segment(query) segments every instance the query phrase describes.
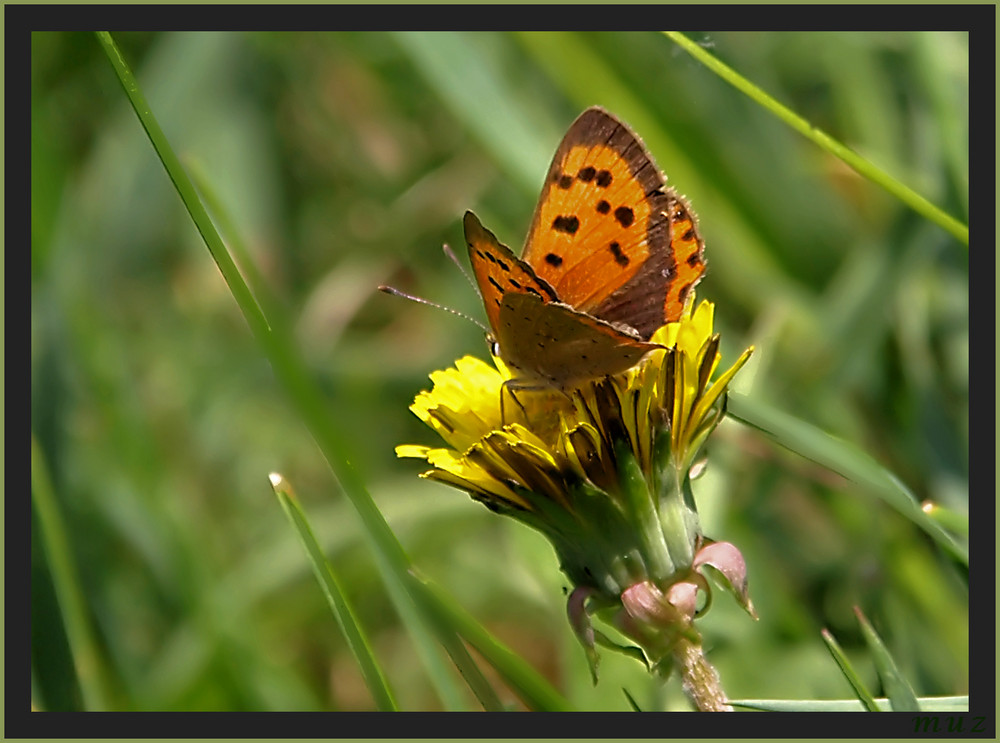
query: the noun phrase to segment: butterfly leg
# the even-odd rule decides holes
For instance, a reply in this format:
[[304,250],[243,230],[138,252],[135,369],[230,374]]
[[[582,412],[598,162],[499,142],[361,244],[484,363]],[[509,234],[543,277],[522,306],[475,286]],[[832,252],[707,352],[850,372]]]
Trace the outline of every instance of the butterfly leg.
[[533,411],[531,416],[524,404],[515,392],[542,393],[548,396],[557,394],[565,397],[570,405],[575,404],[570,390],[555,386],[547,383],[518,378],[513,378],[505,381],[501,386],[500,400],[501,420],[503,425],[515,422],[507,419],[504,401],[504,389],[520,409],[522,418],[528,426],[532,425],[531,417],[535,418],[534,423],[539,423],[539,419],[554,413],[553,400],[544,398],[536,400],[533,404]]
[[520,409],[525,420],[527,420],[527,412],[524,406],[514,393],[514,389],[516,385],[516,380],[512,379],[508,379],[501,385],[500,400],[501,424],[506,425],[508,421],[505,414],[504,395],[504,389],[514,401]]

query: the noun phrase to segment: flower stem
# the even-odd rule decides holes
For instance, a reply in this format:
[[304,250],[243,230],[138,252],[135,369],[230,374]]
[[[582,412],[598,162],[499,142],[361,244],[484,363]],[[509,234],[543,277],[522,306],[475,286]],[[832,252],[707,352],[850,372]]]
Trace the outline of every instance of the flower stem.
[[682,637],[675,647],[674,656],[677,664],[681,670],[684,689],[699,711],[733,711],[721,686],[717,671],[705,658],[700,642],[696,643]]

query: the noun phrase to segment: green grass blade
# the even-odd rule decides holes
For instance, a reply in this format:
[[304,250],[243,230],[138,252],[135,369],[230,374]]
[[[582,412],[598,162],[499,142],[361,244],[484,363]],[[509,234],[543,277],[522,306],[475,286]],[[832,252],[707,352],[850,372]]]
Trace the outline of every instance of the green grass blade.
[[530,709],[538,711],[572,711],[572,705],[526,662],[490,634],[451,597],[430,581],[415,575],[413,581],[420,589],[429,610],[442,617],[498,671],[507,683],[525,702]]
[[85,709],[89,711],[103,711],[109,709],[109,696],[105,679],[104,663],[89,616],[86,602],[73,561],[73,552],[65,522],[59,508],[40,446],[32,434],[31,443],[31,496],[40,529],[42,544],[48,559],[50,572],[61,613]]
[[[338,427],[322,396],[292,345],[291,334],[270,324],[240,274],[200,200],[197,191],[163,133],[127,64],[107,32],[98,32],[97,36],[114,68],[141,123],[219,268],[254,336],[271,364],[275,374],[321,449],[339,484],[362,519],[365,535],[373,550],[376,563],[395,606],[414,638],[416,649],[446,709],[462,709],[465,705],[463,697],[434,638],[443,643],[458,664],[466,665],[458,637],[432,622],[410,594],[412,586],[408,577],[409,559],[372,499],[356,469],[350,464],[352,447],[350,436]],[[471,669],[465,668],[466,677],[474,675]]]
[[285,479],[279,475],[271,474],[270,481],[279,502],[296,531],[305,549],[314,573],[321,586],[336,620],[360,668],[363,677],[378,710],[383,711],[395,711],[397,707],[391,690],[362,629],[342,589],[338,577],[317,543],[307,518]]
[[[731,705],[753,710],[781,712],[859,712],[866,711],[865,707],[859,700],[805,700],[765,699],[745,699],[743,700],[729,700]],[[948,697],[923,697],[918,700],[923,712],[967,712],[969,708],[969,696],[950,696]],[[880,711],[893,711],[888,698],[875,698],[875,703]]]
[[225,247],[199,198],[194,186],[181,165],[179,159],[167,140],[131,71],[108,32],[97,32],[97,37],[113,67],[140,122],[197,228],[225,279],[252,331],[259,341],[270,335],[268,326],[261,310],[254,300]]
[[871,694],[830,632],[824,628],[821,633],[825,644],[847,680],[851,685],[859,699],[867,711],[874,712],[881,711]]
[[830,136],[790,110],[679,32],[664,32],[667,37],[726,81],[771,112],[795,130],[844,162],[858,173],[880,186],[922,216],[942,227],[968,248],[969,232],[968,227]]
[[877,633],[859,608],[855,606],[855,612],[862,630],[866,643],[871,651],[875,665],[884,689],[889,699],[893,711],[902,712],[922,711],[911,686],[899,671],[893,658]]
[[747,396],[730,392],[727,412],[733,417],[762,431],[780,445],[841,475],[870,493],[876,495],[915,523],[964,565],[968,567],[968,550],[924,512],[909,490],[893,475],[872,459],[869,455],[807,423]]
[[424,602],[420,583],[411,572],[408,576],[407,585],[412,598],[426,614],[428,623],[436,629],[440,640],[468,686],[486,711],[504,711],[505,707],[496,691],[485,677],[466,647],[455,624],[447,617],[427,606]]
[[641,712],[643,711],[634,698],[631,693],[627,689],[623,687],[622,690],[623,694],[625,695],[628,702],[633,711],[637,712]]
[[220,231],[235,255],[239,266],[254,296],[263,309],[265,317],[273,319],[278,316],[279,310],[272,294],[251,255],[246,243],[231,216],[229,210],[225,208],[216,190],[202,167],[201,163],[190,158],[184,158],[187,168],[211,215],[219,225]]
[[442,624],[443,631],[447,633],[447,639],[443,641],[446,649],[463,678],[480,703],[486,711],[506,711],[504,706],[496,691],[485,677],[459,637],[449,625]]
[[[282,312],[256,267],[235,223],[210,184],[206,175],[195,165],[193,174],[199,190],[207,202],[214,218],[219,224],[240,261],[240,265],[250,284],[254,294],[261,303],[275,327],[285,327],[287,323]],[[481,673],[465,647],[453,630],[447,626],[436,626],[438,639],[444,646],[463,678],[486,710],[501,710],[503,706],[495,691]],[[419,626],[410,627],[419,636],[422,632]],[[432,615],[425,621],[434,622],[436,617]],[[401,598],[404,604],[409,604],[409,598]],[[411,617],[412,612],[404,610]],[[413,620],[407,623],[413,626]]]
[[926,501],[921,505],[922,509],[930,518],[938,523],[944,528],[958,535],[964,539],[967,539],[969,535],[969,522],[967,514],[963,514],[930,501]]

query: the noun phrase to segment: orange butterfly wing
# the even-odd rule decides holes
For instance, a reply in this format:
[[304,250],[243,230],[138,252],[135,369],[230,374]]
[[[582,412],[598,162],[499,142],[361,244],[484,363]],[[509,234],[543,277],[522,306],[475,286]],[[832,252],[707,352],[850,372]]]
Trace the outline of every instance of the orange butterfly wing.
[[602,320],[580,312],[563,303],[547,302],[537,294],[509,292],[502,299],[497,340],[503,361],[511,368],[519,387],[548,386],[564,389],[587,380],[621,373],[636,365],[645,354],[662,346],[644,341]]
[[600,319],[585,314],[559,301],[553,289],[535,274],[531,266],[520,260],[488,230],[484,228],[472,212],[466,212],[464,226],[472,267],[483,298],[493,337],[501,357],[510,368],[519,387],[546,386],[565,388],[576,382],[622,372],[636,364],[643,355],[660,346],[644,342],[637,336]]
[[584,111],[567,131],[552,160],[520,260],[468,211],[464,223],[470,258],[499,354],[511,368],[520,386],[539,385],[566,388],[570,383],[624,371],[657,345],[644,342],[661,324],[678,319],[690,292],[706,270],[702,243],[692,210],[670,187],[640,140],[624,123],[597,106]]
[[688,294],[704,272],[703,246],[689,207],[667,184],[640,139],[623,123],[597,106],[584,111],[573,123],[557,149],[544,184],[524,249],[523,258],[563,301],[588,314],[635,328],[644,339],[667,321],[677,320]]
[[693,288],[700,280],[705,270],[704,245],[698,233],[694,215],[682,197],[672,193],[672,200],[669,208],[671,236],[669,252],[653,254],[630,281],[610,295],[594,312],[595,316],[634,327],[646,339],[661,325],[678,320]]
[[555,291],[544,281],[538,278],[531,266],[518,259],[508,247],[499,242],[493,233],[486,229],[471,211],[466,211],[463,223],[472,268],[483,299],[488,319],[495,339],[499,336],[499,318],[503,296],[508,292],[532,293],[547,301],[559,301]]

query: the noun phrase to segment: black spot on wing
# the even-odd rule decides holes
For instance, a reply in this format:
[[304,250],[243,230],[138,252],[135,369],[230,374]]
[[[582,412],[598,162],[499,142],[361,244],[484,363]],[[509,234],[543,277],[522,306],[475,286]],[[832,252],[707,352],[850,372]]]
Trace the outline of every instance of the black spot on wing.
[[614,216],[621,226],[626,228],[632,225],[635,219],[633,210],[630,207],[622,206],[615,209]]
[[561,216],[556,217],[553,221],[552,227],[557,231],[572,235],[579,229],[580,224],[579,219],[575,216]]
[[621,249],[620,244],[616,241],[612,241],[609,246],[610,251],[614,257],[617,264],[624,267],[628,265],[630,261],[627,255],[625,255]]

